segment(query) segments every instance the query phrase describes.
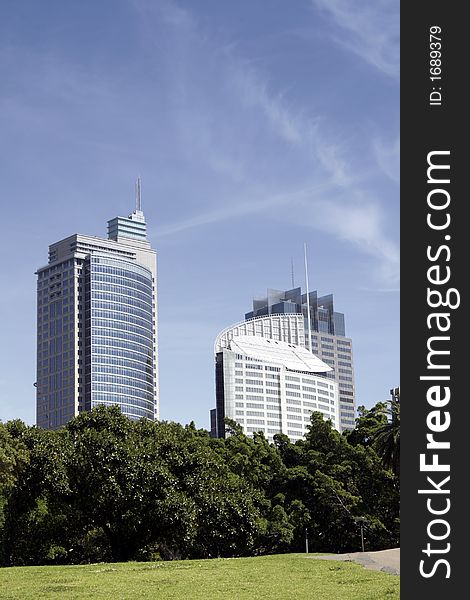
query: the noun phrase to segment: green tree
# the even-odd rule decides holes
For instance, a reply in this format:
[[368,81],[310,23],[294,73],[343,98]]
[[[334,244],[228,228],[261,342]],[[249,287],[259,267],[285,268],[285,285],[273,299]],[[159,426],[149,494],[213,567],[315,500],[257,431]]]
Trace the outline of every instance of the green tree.
[[[347,437],[340,435],[320,413],[313,413],[305,440],[292,445],[283,440],[280,450],[289,461],[286,478],[282,486],[288,502],[300,501],[305,509],[305,520],[308,524],[310,546],[312,550],[346,551],[358,549],[356,528],[353,519],[357,516],[364,516],[370,524],[368,538],[369,548],[384,548],[397,539],[398,494],[394,484],[394,478],[383,468],[377,455],[371,447],[355,446],[349,443]],[[304,544],[304,524],[298,523],[295,532],[293,549],[300,551]]]
[[386,416],[384,412],[385,407],[385,403],[378,403],[372,409],[367,409],[363,406],[358,406],[358,417],[356,420],[356,427],[352,430],[346,430],[342,435],[347,438],[348,443],[354,446],[360,445],[369,447],[373,447],[374,435],[378,428],[386,424],[387,420]]
[[65,561],[67,557],[67,544],[69,536],[66,524],[67,498],[69,490],[65,465],[66,457],[70,450],[64,432],[51,432],[24,426],[20,428],[14,423],[15,437],[28,450],[28,464],[18,473],[5,510],[5,519],[2,543],[2,564],[38,564],[50,562]]
[[0,537],[5,521],[5,510],[12,492],[14,490],[18,477],[27,467],[29,460],[29,454],[26,447],[21,440],[21,434],[27,427],[20,421],[13,421],[6,424],[0,423]]
[[161,558],[165,559],[252,555],[269,552],[303,551],[307,527],[311,550],[347,551],[358,550],[360,537],[354,520],[359,516],[366,518],[367,549],[380,549],[398,542],[398,489],[396,476],[383,465],[375,449],[374,434],[389,420],[378,408],[361,414],[355,431],[341,436],[319,412],[312,415],[308,434],[293,444],[286,435],[277,435],[271,445],[261,432],[249,439],[235,422],[227,422],[228,439],[212,439],[205,430],[197,429],[193,423],[186,426],[167,422],[131,421],[116,408],[99,406],[90,412],[82,413],[59,431],[45,431],[16,422],[0,425],[0,557],[2,564],[45,564]]
[[398,478],[400,470],[400,397],[398,392],[393,396],[391,400],[381,405],[375,406],[375,412],[384,418],[384,422],[375,429],[372,436],[372,444],[380,457],[385,468],[391,470]]

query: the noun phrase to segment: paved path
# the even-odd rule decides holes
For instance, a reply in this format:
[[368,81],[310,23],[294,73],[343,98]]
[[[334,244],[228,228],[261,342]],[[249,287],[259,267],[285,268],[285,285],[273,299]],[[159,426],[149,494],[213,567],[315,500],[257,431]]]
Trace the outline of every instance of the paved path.
[[400,573],[400,547],[391,549],[373,552],[361,552],[342,554],[338,554],[319,556],[312,556],[311,558],[327,560],[354,561],[369,569],[386,572],[390,574],[399,575]]

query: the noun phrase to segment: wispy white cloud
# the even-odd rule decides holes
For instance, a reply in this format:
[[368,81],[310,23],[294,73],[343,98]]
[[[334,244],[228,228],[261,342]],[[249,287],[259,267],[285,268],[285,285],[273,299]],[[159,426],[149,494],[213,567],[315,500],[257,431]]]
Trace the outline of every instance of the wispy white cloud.
[[399,3],[394,0],[359,1],[355,0],[311,0],[314,7],[324,12],[340,30],[341,35],[333,34],[336,41],[388,76],[397,78],[399,73]]
[[388,176],[392,181],[398,182],[400,177],[400,141],[398,137],[390,143],[385,142],[382,138],[376,138],[373,142],[373,149],[377,163],[384,174]]
[[263,194],[259,191],[252,191],[251,195],[246,189],[244,194],[245,200],[241,201],[237,198],[225,199],[224,205],[214,210],[210,210],[159,228],[155,230],[155,235],[159,238],[179,233],[197,227],[223,222],[232,219],[244,217],[251,214],[265,212],[269,209],[285,206],[292,206],[296,204],[301,200],[311,197],[316,194],[325,194],[328,190],[327,184],[320,184],[306,189],[293,190],[280,194],[270,194],[265,190]]
[[374,199],[364,198],[353,194],[353,200],[338,199],[331,201],[316,202],[314,208],[316,218],[322,222],[322,226],[340,239],[356,246],[364,253],[379,260],[379,276],[385,280],[396,282],[399,277],[399,250],[397,245],[384,234],[384,223],[385,215],[379,204]]
[[[225,43],[223,47],[200,30],[194,16],[175,4],[166,0],[161,4],[174,31],[174,53],[180,57],[183,65],[173,73],[172,87],[179,92],[176,104],[177,128],[185,147],[211,170],[230,178],[232,184],[212,203],[210,189],[202,209],[191,216],[163,225],[155,232],[157,237],[177,235],[185,231],[255,214],[271,215],[274,219],[282,207],[283,221],[298,226],[309,226],[332,235],[378,261],[380,276],[398,280],[398,246],[387,234],[385,212],[380,200],[368,184],[369,171],[374,169],[374,157],[380,171],[386,167],[385,147],[374,141],[370,161],[360,161],[348,141],[331,132],[327,118],[323,114],[307,113],[290,101],[288,94],[277,92],[266,75],[260,69],[240,58],[235,45]],[[357,11],[345,0],[333,0],[331,4],[318,0],[317,5],[331,14],[337,24],[350,32],[349,43],[355,42],[357,53],[389,74],[393,71],[393,61],[389,62],[385,51],[386,39],[392,38],[390,23],[382,40],[379,30],[381,18],[371,7]],[[203,94],[190,74],[196,63],[201,81],[213,86]],[[260,164],[272,160],[267,177],[253,169],[253,164]],[[261,156],[252,147],[259,140],[263,141],[268,157]],[[292,164],[297,169],[295,177],[290,175]],[[143,3],[153,11],[152,4]]]
[[[284,141],[295,144],[303,144],[305,132],[302,128],[301,116],[296,115],[283,104],[283,94],[273,95],[268,91],[268,85],[252,67],[238,60],[231,55],[226,54],[230,68],[228,72],[232,86],[242,104],[249,107],[255,107],[260,108],[271,129]],[[316,126],[314,119],[309,125],[310,129]]]

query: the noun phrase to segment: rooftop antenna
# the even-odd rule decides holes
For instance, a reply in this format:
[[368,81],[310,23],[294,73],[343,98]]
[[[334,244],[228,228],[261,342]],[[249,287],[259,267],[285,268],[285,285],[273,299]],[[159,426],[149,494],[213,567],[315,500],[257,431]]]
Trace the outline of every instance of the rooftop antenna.
[[141,197],[141,180],[139,176],[138,178],[135,185],[135,193],[136,207],[136,211],[142,212]]
[[291,278],[292,288],[293,290],[295,286],[294,279],[294,262],[292,256],[291,258]]
[[305,241],[304,245],[304,249],[305,271],[306,293],[307,305],[307,311],[308,333],[308,343],[309,351],[312,352],[311,328],[310,302],[309,301],[309,285],[308,276],[307,253],[307,244]]

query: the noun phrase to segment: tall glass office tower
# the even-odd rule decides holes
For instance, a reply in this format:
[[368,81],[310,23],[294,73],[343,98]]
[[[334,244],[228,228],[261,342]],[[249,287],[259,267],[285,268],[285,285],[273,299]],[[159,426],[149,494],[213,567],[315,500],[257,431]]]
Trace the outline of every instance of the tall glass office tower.
[[146,223],[140,204],[140,185],[139,181],[136,208],[129,217],[117,217],[108,222],[108,239],[77,234],[50,245],[48,265],[38,269],[37,314],[37,426],[49,429],[58,428],[82,411],[87,411],[99,404],[119,406],[124,414],[134,420],[143,417],[153,420],[159,418],[157,331],[156,254],[146,237]]

